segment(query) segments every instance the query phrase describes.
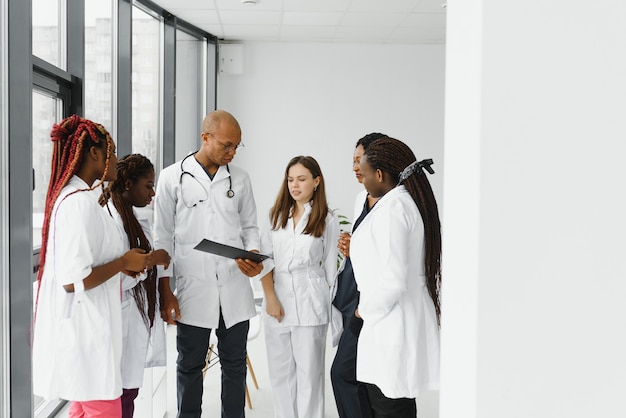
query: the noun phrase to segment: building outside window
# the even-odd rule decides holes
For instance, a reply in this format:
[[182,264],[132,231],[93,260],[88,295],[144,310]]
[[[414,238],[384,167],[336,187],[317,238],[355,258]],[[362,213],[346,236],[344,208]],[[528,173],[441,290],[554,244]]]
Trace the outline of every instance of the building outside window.
[[162,52],[161,48],[162,40],[162,23],[160,19],[151,15],[136,5],[132,9],[132,147],[132,152],[143,154],[151,160],[158,172],[161,166],[160,144],[161,140],[161,94]]

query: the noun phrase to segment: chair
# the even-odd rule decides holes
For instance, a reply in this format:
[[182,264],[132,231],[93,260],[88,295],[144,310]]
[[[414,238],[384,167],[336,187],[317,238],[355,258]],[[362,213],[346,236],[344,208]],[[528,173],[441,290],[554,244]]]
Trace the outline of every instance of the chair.
[[[215,349],[217,342],[217,338],[214,331],[212,332],[210,338],[209,347],[207,353],[205,365],[202,371],[203,380],[208,370],[219,362],[219,354]],[[260,333],[262,324],[261,315],[261,309],[259,306],[255,306],[256,310],[256,316],[250,319],[250,324],[247,341],[248,342],[257,338]],[[248,371],[256,389],[259,389],[258,383],[248,354],[246,357],[246,362]],[[248,388],[247,382],[246,381],[245,393],[247,405],[249,409],[253,408]]]

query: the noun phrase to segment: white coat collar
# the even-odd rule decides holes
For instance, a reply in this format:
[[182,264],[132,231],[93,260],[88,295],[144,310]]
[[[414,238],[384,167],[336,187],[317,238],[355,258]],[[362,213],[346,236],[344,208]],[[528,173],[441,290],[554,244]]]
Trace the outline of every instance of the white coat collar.
[[311,201],[304,204],[304,211],[300,219],[297,224],[294,224],[293,211],[292,207],[289,219],[292,227],[295,233],[302,233],[308,223],[312,207]]
[[[305,216],[309,214],[311,212],[312,208],[312,204],[313,200],[310,201],[304,204],[304,211],[303,216]],[[295,205],[291,208],[289,216],[291,219],[293,216],[293,212]]]
[[[191,173],[196,177],[209,179],[208,173],[201,164],[195,157],[195,154],[186,160],[182,166],[183,171],[187,171]],[[213,181],[219,180],[224,178],[228,178],[230,175],[226,166],[219,166],[213,178]]]
[[86,182],[77,175],[75,173],[69,181],[67,185],[70,185],[75,187],[79,189],[89,189],[90,187]]
[[101,194],[101,190],[99,186],[91,190],[91,186],[92,187],[100,182],[100,179],[96,180],[93,185],[89,185],[82,179],[77,175],[73,175],[68,182],[65,187],[69,186],[74,188],[77,190],[81,190],[87,193],[87,195],[97,201]]
[[379,199],[371,209],[371,211],[375,211],[378,206],[384,205],[387,201],[391,199],[395,196],[402,193],[406,193],[407,191],[404,185],[399,185],[394,188],[381,197]]
[[214,178],[213,179],[214,181],[230,177],[230,174],[226,166],[219,166],[218,170],[215,174]]

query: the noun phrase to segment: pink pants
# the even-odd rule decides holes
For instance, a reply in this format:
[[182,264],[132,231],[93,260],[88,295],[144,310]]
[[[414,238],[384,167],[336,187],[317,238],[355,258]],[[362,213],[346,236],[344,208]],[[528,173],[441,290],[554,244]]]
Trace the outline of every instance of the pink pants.
[[69,409],[68,418],[121,418],[122,416],[121,397],[114,400],[99,400],[80,402],[72,401]]

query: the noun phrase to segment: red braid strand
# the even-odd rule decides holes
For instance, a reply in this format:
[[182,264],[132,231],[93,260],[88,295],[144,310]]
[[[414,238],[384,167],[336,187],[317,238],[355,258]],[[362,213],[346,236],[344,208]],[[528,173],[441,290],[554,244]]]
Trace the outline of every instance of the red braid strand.
[[54,125],[51,131],[51,140],[54,144],[52,157],[50,182],[47,190],[42,233],[42,241],[40,253],[40,266],[38,274],[38,281],[41,281],[45,265],[49,232],[51,214],[59,195],[68,182],[79,170],[82,164],[83,151],[87,137],[92,143],[99,144],[104,138],[107,142],[107,149],[105,171],[98,184],[88,189],[89,191],[103,183],[108,171],[110,158],[113,142],[111,136],[103,126],[77,115],[73,115]]

